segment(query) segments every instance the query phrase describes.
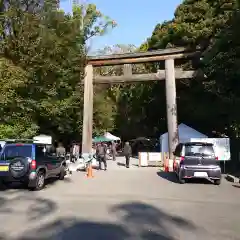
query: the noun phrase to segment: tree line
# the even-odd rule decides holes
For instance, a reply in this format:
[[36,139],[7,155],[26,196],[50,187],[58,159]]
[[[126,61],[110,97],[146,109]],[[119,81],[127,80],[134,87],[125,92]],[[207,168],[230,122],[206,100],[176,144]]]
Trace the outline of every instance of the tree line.
[[[83,88],[81,82],[84,75],[84,68],[88,51],[87,44],[89,39],[97,35],[104,35],[109,28],[115,27],[116,23],[98,11],[96,5],[90,4],[83,6],[74,4],[72,14],[68,14],[58,9],[52,1],[2,0],[0,4],[1,19],[0,30],[0,138],[23,137],[30,137],[38,133],[44,133],[61,138],[77,139],[81,136],[83,107]],[[238,27],[240,21],[239,4],[238,0],[185,0],[177,8],[172,20],[157,24],[151,36],[140,46],[132,46],[118,45],[112,48],[101,49],[98,54],[154,50],[175,47],[184,47],[200,51],[201,55],[191,61],[183,61],[177,62],[178,67],[186,69],[201,69],[206,77],[199,76],[191,80],[177,81],[178,120],[195,128],[209,135],[238,137],[240,129],[240,117],[238,110],[240,106],[238,81],[240,74],[239,66],[240,42]],[[142,83],[94,86],[94,134],[100,134],[105,131],[111,131],[126,138],[141,136],[149,136],[156,137],[167,130],[164,82]],[[154,72],[158,68],[163,68],[161,63],[133,65],[134,71],[138,73]],[[121,66],[95,68],[96,74],[103,74],[118,75],[122,72]]]
[[[174,47],[185,47],[191,50],[200,52],[199,57],[188,61],[176,61],[177,66],[187,70],[192,69],[201,70],[205,76],[198,76],[193,80],[177,81],[178,121],[197,129],[210,136],[227,136],[235,138],[239,136],[240,119],[238,110],[240,106],[239,96],[240,58],[240,42],[238,26],[240,23],[240,3],[236,0],[218,0],[214,1],[206,0],[184,0],[176,9],[172,20],[157,24],[151,36],[142,44],[138,50],[142,51],[146,51],[162,49]],[[125,135],[131,137],[138,134],[157,137],[163,132],[167,130],[165,87],[163,82],[154,82],[156,83],[144,84],[141,83],[123,87],[120,93],[118,104],[119,110],[117,114],[116,129]],[[156,72],[156,70],[163,67],[164,62],[145,65],[145,70]]]
[[108,29],[114,27],[115,23],[108,17],[103,15],[94,4],[82,5],[73,5],[72,14],[67,14],[57,8],[57,4],[53,1],[21,0],[5,0],[0,2],[1,21],[0,26],[0,117],[0,138],[24,138],[31,137],[38,133],[46,133],[59,138],[79,138],[81,134],[82,124],[83,89],[81,81],[84,76],[84,67],[86,63],[87,45],[87,41],[91,38],[95,36],[104,34]]

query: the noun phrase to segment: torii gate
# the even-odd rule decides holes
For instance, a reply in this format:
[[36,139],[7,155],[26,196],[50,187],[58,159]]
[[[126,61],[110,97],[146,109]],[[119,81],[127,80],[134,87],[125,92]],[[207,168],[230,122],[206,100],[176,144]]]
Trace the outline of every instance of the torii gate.
[[[82,153],[90,153],[92,148],[92,135],[93,113],[93,84],[114,83],[149,81],[163,80],[166,79],[166,94],[167,116],[169,139],[169,153],[171,158],[178,141],[178,128],[177,115],[176,92],[176,86],[175,79],[187,79],[192,78],[196,75],[195,71],[183,71],[178,68],[175,69],[174,59],[191,58],[199,56],[199,52],[191,52],[184,48],[171,48],[162,50],[137,53],[117,54],[102,56],[89,57],[87,60],[87,64],[85,68],[84,89],[84,109],[83,122],[82,145]],[[157,62],[159,61],[165,61],[165,70],[160,70],[156,73],[144,74],[132,74],[132,64],[152,62]],[[116,65],[123,65],[123,76],[93,76],[93,67],[106,66],[113,66]]]

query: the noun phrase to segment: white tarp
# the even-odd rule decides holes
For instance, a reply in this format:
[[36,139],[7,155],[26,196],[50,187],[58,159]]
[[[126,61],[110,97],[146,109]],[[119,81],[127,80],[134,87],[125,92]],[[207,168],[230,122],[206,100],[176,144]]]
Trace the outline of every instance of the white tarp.
[[230,145],[230,139],[228,138],[193,138],[189,141],[194,142],[203,142],[212,143],[214,147],[215,154],[221,162],[222,161],[227,161],[231,160]]
[[[191,141],[192,138],[203,138],[205,139],[209,137],[205,135],[190,127],[182,123],[178,126],[179,141],[180,143],[184,142]],[[161,150],[162,154],[169,151],[168,136],[168,131],[160,136]]]
[[6,141],[0,141],[0,146],[3,148],[6,143]]
[[50,145],[52,144],[52,138],[51,136],[40,134],[42,135],[40,135],[33,137],[33,142],[36,143]]
[[109,139],[110,140],[114,141],[121,140],[119,137],[115,136],[108,132],[107,131],[104,135],[104,137]]

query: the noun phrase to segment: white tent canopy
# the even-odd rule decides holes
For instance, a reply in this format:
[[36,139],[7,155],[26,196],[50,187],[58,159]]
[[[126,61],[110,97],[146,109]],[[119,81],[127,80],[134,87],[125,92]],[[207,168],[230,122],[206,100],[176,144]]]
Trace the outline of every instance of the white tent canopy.
[[34,144],[35,143],[37,143],[51,145],[52,143],[52,137],[47,135],[41,134],[40,135],[33,137]]
[[[207,138],[209,137],[205,135],[190,127],[182,123],[178,126],[179,142],[185,142],[189,141],[193,138]],[[168,131],[160,136],[161,150],[162,153],[167,152],[169,151],[168,136]]]
[[121,140],[119,137],[115,136],[108,132],[107,131],[104,135],[104,137],[109,139],[110,140],[114,141]]

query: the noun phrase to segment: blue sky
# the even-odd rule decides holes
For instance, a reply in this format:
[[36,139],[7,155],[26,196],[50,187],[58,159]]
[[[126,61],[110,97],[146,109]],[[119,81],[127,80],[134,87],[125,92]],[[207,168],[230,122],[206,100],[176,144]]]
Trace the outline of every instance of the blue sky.
[[[112,30],[104,36],[99,37],[95,37],[91,42],[91,51],[95,51],[103,48],[106,46],[118,44],[133,44],[137,46],[144,42],[147,38],[151,36],[153,30],[157,23],[161,23],[165,20],[169,20],[173,18],[173,15],[176,8],[183,0],[166,0],[168,1],[160,0],[124,0],[126,1],[120,0],[88,0],[87,2],[96,4],[97,7],[103,14],[108,16],[117,22],[118,26]],[[72,11],[71,10],[71,5],[69,0],[61,0],[61,8],[68,12]]]

